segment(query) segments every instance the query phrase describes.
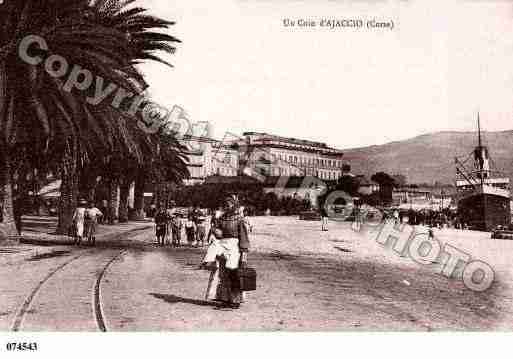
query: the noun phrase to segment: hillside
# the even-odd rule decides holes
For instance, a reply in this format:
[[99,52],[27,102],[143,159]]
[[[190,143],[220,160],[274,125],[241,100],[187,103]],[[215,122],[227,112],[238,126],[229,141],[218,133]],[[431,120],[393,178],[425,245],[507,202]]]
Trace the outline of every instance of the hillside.
[[[388,143],[386,144],[345,150],[344,159],[351,165],[353,173],[371,175],[379,171],[383,171],[391,174],[400,173],[405,175],[409,183],[433,183],[437,181],[444,183],[454,183],[455,173],[454,156],[456,156],[461,160],[465,160],[477,144],[477,134],[473,132],[454,132],[450,131],[423,135],[406,140]],[[502,171],[509,177],[513,179],[513,131],[503,131],[499,132],[482,132],[483,141],[489,148],[491,157],[496,169]]]

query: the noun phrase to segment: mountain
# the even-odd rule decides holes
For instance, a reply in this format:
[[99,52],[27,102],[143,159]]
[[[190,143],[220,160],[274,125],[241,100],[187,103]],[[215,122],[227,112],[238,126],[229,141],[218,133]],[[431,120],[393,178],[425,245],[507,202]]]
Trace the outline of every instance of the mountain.
[[[351,165],[351,172],[358,174],[364,174],[370,177],[374,173],[382,171],[392,174],[402,174],[406,176],[408,183],[428,183],[432,184],[436,181],[446,184],[453,184],[456,174],[454,160],[456,156],[462,161],[469,159],[466,166],[469,170],[472,165],[470,155],[477,143],[477,132],[465,132],[445,131],[415,137],[407,140],[392,142],[385,144],[344,150],[344,160]],[[513,179],[513,131],[503,131],[499,132],[482,132],[483,144],[488,146],[493,168],[502,172]]]

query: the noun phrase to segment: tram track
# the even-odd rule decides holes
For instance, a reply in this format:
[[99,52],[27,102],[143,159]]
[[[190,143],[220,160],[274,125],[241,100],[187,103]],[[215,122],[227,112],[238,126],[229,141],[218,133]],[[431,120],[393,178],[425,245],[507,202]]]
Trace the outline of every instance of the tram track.
[[34,299],[38,293],[42,288],[52,277],[71,263],[84,256],[86,254],[91,252],[90,251],[77,255],[63,263],[48,273],[33,289],[30,293],[25,299],[22,305],[16,314],[13,323],[10,330],[15,332],[19,331],[26,316],[30,309],[32,303]]
[[[26,320],[27,314],[30,314],[35,300],[44,287],[58,275],[65,272],[65,269],[69,268],[71,264],[80,259],[85,258],[89,255],[96,253],[103,255],[105,252],[98,252],[97,248],[91,248],[71,258],[60,264],[45,275],[36,285],[25,298],[25,299],[17,311],[10,327],[11,331],[16,332],[21,331]],[[106,320],[103,312],[101,300],[101,283],[104,276],[110,265],[129,250],[126,248],[116,250],[114,255],[108,255],[107,262],[101,261],[105,263],[95,277],[93,285],[89,293],[91,300],[92,314],[98,330],[105,332],[107,331]],[[134,237],[140,234],[140,230],[135,230],[131,233],[124,233],[118,235],[111,239],[116,239],[122,236]]]
[[103,332],[107,331],[106,321],[104,313],[102,308],[101,295],[101,282],[107,270],[112,263],[128,251],[125,249],[120,251],[108,261],[102,269],[98,274],[95,281],[93,288],[93,301],[92,299],[94,317],[99,330]]

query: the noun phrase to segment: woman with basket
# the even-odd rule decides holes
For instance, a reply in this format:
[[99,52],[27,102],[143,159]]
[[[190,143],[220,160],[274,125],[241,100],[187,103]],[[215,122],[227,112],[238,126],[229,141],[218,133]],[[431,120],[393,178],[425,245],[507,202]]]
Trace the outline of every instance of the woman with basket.
[[[239,203],[236,196],[232,195],[226,198],[224,202],[224,210],[219,218],[213,218],[211,232],[215,237],[212,241],[209,246],[201,267],[205,269],[211,270],[209,284],[207,288],[206,299],[213,299],[222,303],[226,306],[235,309],[239,308],[242,299],[244,290],[254,290],[256,278],[256,274],[253,269],[247,268],[246,264],[247,260],[247,254],[250,245],[248,236],[248,232],[244,218],[240,216],[239,209]],[[249,283],[244,281],[247,273],[250,273],[249,286],[245,285]],[[217,286],[212,285],[218,280]]]

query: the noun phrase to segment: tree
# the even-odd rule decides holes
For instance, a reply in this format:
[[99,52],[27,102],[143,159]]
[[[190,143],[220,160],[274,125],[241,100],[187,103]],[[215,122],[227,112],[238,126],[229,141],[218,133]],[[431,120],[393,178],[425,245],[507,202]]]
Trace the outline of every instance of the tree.
[[337,184],[335,188],[336,190],[343,191],[350,195],[351,196],[358,196],[358,191],[360,186],[360,182],[358,178],[354,176],[348,175],[344,175],[339,178],[339,179]]
[[[29,35],[38,35],[52,52],[61,56],[70,64],[86,68],[95,76],[135,94],[140,94],[146,85],[144,79],[135,66],[145,60],[153,60],[168,64],[153,53],[159,50],[174,54],[177,38],[151,30],[168,28],[172,23],[146,14],[146,9],[137,7],[128,8],[135,0],[70,0],[65,2],[53,0],[19,0],[3,2],[0,6],[0,174],[2,213],[2,227],[7,234],[14,234],[12,195],[12,163],[15,153],[28,149],[39,156],[30,164],[35,168],[46,162],[56,163],[53,173],[58,173],[62,180],[59,220],[60,233],[67,231],[78,195],[79,178],[89,162],[115,153],[132,154],[140,151],[140,137],[131,137],[128,128],[135,126],[135,121],[120,121],[123,117],[111,106],[116,94],[109,95],[101,103],[93,106],[86,100],[94,94],[95,86],[80,92],[65,90],[64,81],[51,74],[42,62],[34,65],[21,60],[18,53],[18,44]],[[43,50],[44,46],[30,47],[30,55],[44,58],[50,55]],[[76,67],[70,65],[61,78],[69,78]],[[126,102],[118,110],[123,111],[127,106]]]
[[388,174],[384,172],[378,172],[371,176],[371,180],[379,184],[380,188],[379,192],[380,196],[381,203],[384,205],[390,205],[392,201],[392,193],[393,189],[396,185],[394,178]]

